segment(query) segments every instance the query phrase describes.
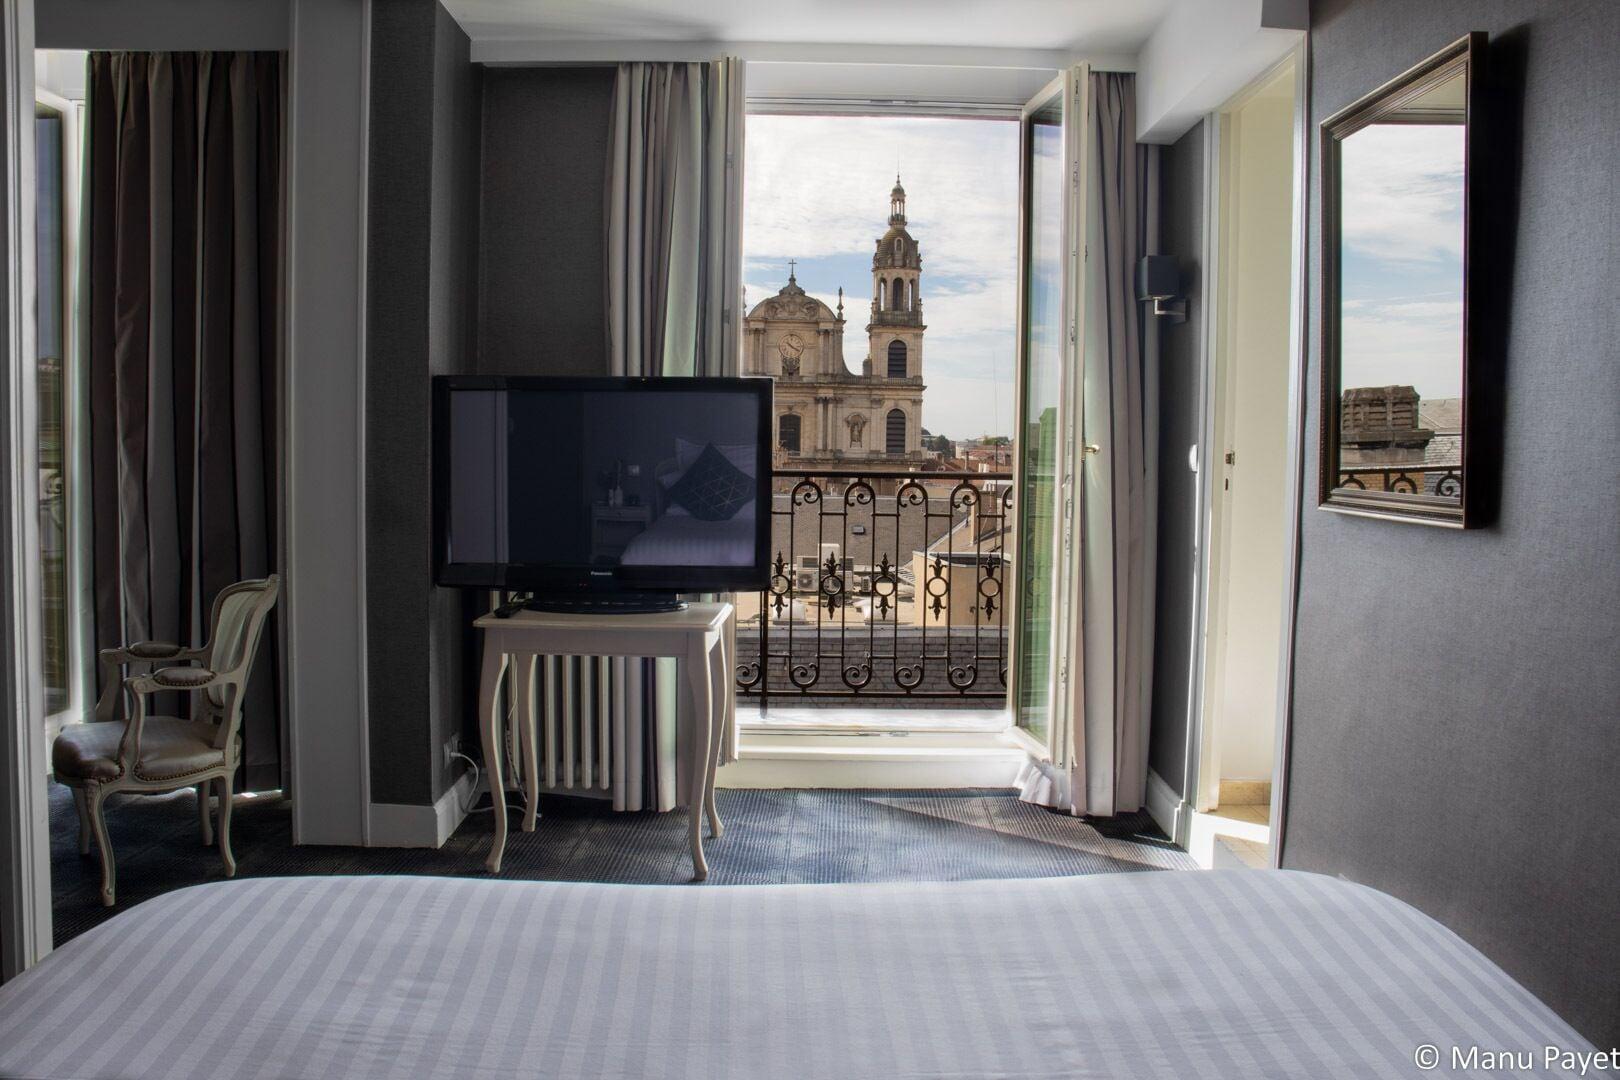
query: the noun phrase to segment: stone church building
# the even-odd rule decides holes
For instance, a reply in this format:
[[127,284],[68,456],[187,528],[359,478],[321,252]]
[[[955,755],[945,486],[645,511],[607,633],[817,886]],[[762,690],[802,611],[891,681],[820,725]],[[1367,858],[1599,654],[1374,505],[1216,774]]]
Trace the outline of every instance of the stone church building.
[[745,319],[743,374],[775,377],[777,466],[789,469],[843,469],[862,464],[874,468],[894,468],[922,459],[922,350],[924,330],[920,292],[920,247],[906,229],[905,192],[898,178],[892,193],[887,231],[877,239],[872,266],[872,302],[867,327],[867,353],[856,374],[845,363],[842,288],[836,312],[801,289],[791,268],[788,282],[777,294],[756,304]]

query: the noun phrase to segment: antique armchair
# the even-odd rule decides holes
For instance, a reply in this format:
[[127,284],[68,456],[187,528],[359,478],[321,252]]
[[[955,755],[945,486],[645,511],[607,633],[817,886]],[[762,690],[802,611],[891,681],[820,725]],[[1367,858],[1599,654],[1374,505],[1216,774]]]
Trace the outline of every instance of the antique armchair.
[[[103,816],[106,797],[117,792],[161,793],[195,785],[203,844],[215,842],[209,804],[210,786],[219,789],[218,842],[227,877],[235,875],[235,861],[230,846],[232,784],[240,759],[241,705],[264,623],[279,594],[279,576],[261,580],[244,581],[223,589],[213,603],[209,643],[197,649],[150,641],[100,651],[106,685],[96,707],[96,721],[65,728],[53,743],[52,760],[56,780],[72,788],[80,823],[79,853],[88,854],[92,833],[99,851],[102,872],[101,899],[107,907],[115,904],[115,866]],[[147,715],[149,697],[166,691],[193,694],[191,719]],[[124,677],[124,668],[131,663],[152,665],[150,672]]]

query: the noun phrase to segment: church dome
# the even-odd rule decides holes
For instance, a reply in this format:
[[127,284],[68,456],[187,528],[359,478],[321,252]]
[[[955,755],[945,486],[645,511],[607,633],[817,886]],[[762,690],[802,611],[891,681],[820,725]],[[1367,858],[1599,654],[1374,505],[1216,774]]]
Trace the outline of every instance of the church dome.
[[794,276],[790,275],[789,281],[778,293],[759,302],[748,313],[748,318],[757,318],[802,321],[832,321],[837,319],[831,308],[824,302],[808,294],[798,285]]

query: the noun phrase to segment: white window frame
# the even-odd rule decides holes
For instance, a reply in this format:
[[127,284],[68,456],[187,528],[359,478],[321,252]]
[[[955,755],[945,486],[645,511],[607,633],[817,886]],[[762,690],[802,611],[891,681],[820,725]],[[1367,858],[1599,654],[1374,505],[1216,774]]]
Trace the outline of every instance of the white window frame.
[[69,723],[87,719],[86,711],[94,696],[93,634],[90,613],[93,609],[90,538],[86,527],[89,507],[89,463],[85,453],[84,406],[86,388],[79,330],[79,259],[84,101],[61,96],[36,86],[34,102],[59,112],[63,119],[62,151],[63,274],[63,424],[64,474],[68,484],[66,512],[66,595],[71,618],[68,626],[67,701],[62,708],[45,716],[47,744]]

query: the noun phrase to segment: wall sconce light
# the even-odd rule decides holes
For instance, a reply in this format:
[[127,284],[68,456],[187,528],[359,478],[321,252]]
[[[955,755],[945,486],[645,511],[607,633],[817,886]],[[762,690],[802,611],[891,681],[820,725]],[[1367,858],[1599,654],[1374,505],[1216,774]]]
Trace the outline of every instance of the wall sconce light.
[[1153,301],[1151,312],[1154,316],[1167,317],[1171,323],[1185,322],[1187,315],[1187,303],[1185,299],[1177,299],[1180,292],[1180,276],[1177,258],[1167,255],[1148,255],[1140,259],[1137,274],[1137,297],[1139,301]]

